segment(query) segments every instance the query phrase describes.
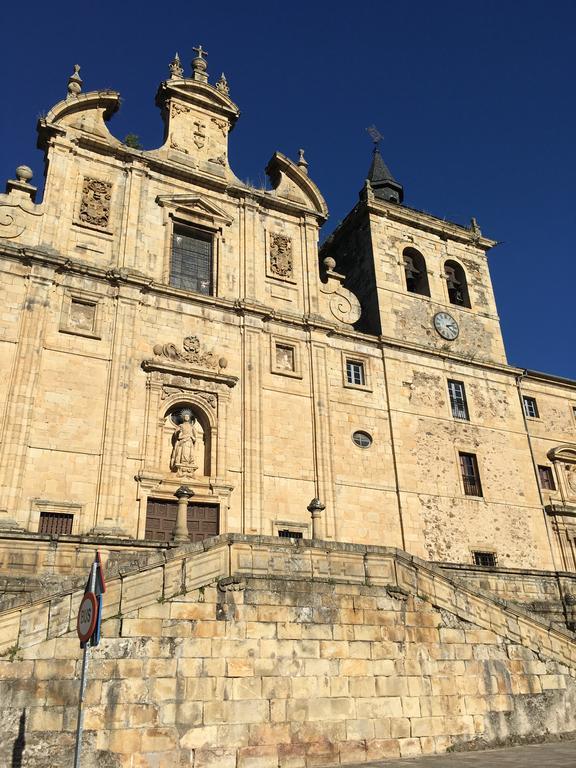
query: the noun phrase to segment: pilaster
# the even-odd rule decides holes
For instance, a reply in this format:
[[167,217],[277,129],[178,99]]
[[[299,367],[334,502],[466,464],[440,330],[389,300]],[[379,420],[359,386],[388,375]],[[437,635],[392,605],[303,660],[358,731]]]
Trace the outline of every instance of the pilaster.
[[140,290],[128,286],[120,285],[116,299],[116,314],[106,397],[107,406],[105,415],[101,462],[99,473],[96,518],[94,531],[99,533],[118,534],[123,533],[123,522],[120,517],[123,504],[123,489],[126,478],[126,452],[129,400],[134,369],[133,356],[137,309],[140,303]]
[[312,415],[317,497],[326,508],[323,514],[322,535],[329,540],[336,537],[336,518],[330,417],[330,405],[328,374],[327,348],[326,344],[320,341],[317,334],[311,333],[310,346],[310,365],[312,396],[311,401]]
[[243,533],[253,533],[262,531],[262,462],[261,458],[262,442],[262,374],[261,329],[244,324],[243,330],[244,339],[243,350],[243,432],[242,436],[243,456]]
[[0,459],[0,527],[10,527],[21,526],[26,523],[26,513],[18,508],[22,487],[30,432],[34,418],[34,400],[41,364],[47,309],[49,302],[49,293],[54,280],[54,269],[34,264],[27,276],[27,290],[21,313],[17,348],[10,378],[10,385],[3,423]]

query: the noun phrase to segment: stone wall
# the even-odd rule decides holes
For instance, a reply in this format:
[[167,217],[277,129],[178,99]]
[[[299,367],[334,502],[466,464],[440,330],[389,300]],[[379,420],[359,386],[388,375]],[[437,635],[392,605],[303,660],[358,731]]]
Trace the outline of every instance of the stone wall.
[[[150,556],[147,564],[110,580],[106,597],[103,641],[92,654],[87,699],[84,765],[117,767],[182,765],[257,768],[326,765],[537,738],[576,730],[576,645],[570,636],[451,580],[438,569],[397,550],[258,537],[228,536]],[[73,746],[80,654],[73,627],[81,592],[60,595],[1,614],[0,762],[7,763],[18,748],[31,768],[69,763]]]

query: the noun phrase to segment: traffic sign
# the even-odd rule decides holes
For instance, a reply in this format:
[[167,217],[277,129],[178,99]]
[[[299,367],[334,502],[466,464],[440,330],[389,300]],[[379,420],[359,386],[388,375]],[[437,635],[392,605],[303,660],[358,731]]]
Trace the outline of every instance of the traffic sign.
[[98,602],[95,594],[91,592],[84,593],[80,606],[77,619],[77,632],[81,643],[86,643],[92,636],[96,627],[98,616]]

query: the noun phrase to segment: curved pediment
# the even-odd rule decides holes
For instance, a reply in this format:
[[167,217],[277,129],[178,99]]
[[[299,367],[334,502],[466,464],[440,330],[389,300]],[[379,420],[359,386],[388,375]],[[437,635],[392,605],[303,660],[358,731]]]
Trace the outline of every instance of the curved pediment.
[[104,123],[120,108],[120,95],[117,91],[106,90],[90,92],[84,94],[72,95],[56,104],[38,123],[38,131],[39,135],[38,146],[42,149],[48,136],[56,128],[72,127],[102,136],[112,137]]
[[267,165],[266,171],[274,188],[271,194],[299,204],[311,206],[314,210],[318,214],[325,220],[328,216],[328,209],[325,201],[317,186],[299,166],[283,154],[276,152]]
[[563,444],[552,449],[546,454],[551,461],[560,461],[568,463],[576,463],[576,444]]

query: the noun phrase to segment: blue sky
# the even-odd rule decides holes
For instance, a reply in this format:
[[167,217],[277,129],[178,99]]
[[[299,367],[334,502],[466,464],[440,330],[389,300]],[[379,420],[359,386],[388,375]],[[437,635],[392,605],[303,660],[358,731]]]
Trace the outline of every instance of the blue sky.
[[80,63],[85,90],[111,88],[121,92],[124,104],[109,127],[122,140],[129,131],[139,135],[146,149],[160,144],[163,126],[153,98],[159,82],[168,76],[168,64],[177,49],[188,72],[194,44],[206,47],[212,82],[224,70],[242,115],[230,141],[230,161],[239,178],[262,182],[266,163],[276,149],[296,158],[298,147],[305,147],[311,174],[326,198],[331,213],[323,236],[330,232],[355,203],[370,163],[371,145],[365,129],[374,123],[384,136],[381,152],[397,179],[405,185],[405,204],[462,224],[475,215],[484,233],[500,242],[489,258],[510,363],[576,378],[574,302],[576,282],[573,235],[576,230],[574,183],[576,177],[574,76],[576,53],[576,4],[572,1],[526,2],[508,0],[477,2],[336,2],[164,3],[63,3],[35,1],[3,10],[2,57],[3,107],[0,119],[0,178],[13,177],[15,167],[23,162],[34,169],[36,183],[42,179],[42,154],[35,149],[37,117],[66,95],[66,83],[74,63]]

